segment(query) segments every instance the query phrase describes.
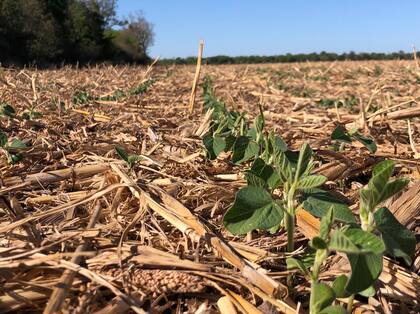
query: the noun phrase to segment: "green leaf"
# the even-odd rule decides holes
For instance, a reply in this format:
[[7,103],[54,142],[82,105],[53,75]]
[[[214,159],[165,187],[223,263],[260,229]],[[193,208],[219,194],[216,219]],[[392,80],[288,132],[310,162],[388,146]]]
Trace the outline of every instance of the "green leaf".
[[337,230],[332,234],[329,246],[330,249],[350,254],[364,254],[366,253],[381,254],[385,251],[385,246],[383,242],[380,238],[369,232],[367,232],[361,229],[353,228],[345,230]]
[[226,149],[226,139],[222,136],[218,135],[214,135],[213,140],[213,149],[215,156],[217,156]]
[[143,160],[143,157],[138,155],[129,155],[127,161],[128,164],[131,169],[137,161]]
[[231,134],[227,134],[229,135],[224,135],[225,139],[225,143],[226,143],[224,151],[226,152],[230,151],[235,143],[236,139],[236,137]]
[[218,158],[214,151],[213,146],[214,139],[212,134],[210,132],[203,136],[203,143],[206,149],[207,155],[207,157],[211,160]]
[[365,253],[382,254],[385,250],[385,245],[382,239],[372,233],[356,228],[351,228],[344,231],[344,233],[354,244],[360,248],[360,253]]
[[275,161],[276,169],[278,173],[281,178],[282,182],[292,181],[293,177],[294,170],[293,168],[293,164],[289,159],[286,153],[281,151],[276,155],[275,156]]
[[214,112],[213,110],[212,118],[213,120],[218,121],[222,120],[227,114],[227,110],[224,103],[215,99],[211,104],[211,108],[213,108]]
[[323,184],[327,181],[327,177],[326,177],[322,175],[310,175],[308,176],[303,178],[298,181],[297,189],[310,189],[315,188]]
[[307,275],[308,273],[307,267],[305,266],[303,262],[298,259],[290,257],[286,259],[287,270],[288,269],[299,269],[303,274]]
[[208,132],[203,138],[203,143],[206,149],[207,153],[207,157],[211,160],[216,159],[219,154],[223,151],[228,151],[232,146],[236,138],[229,134],[227,135],[213,134],[212,132]]
[[273,149],[273,153],[276,154],[280,152],[286,152],[287,150],[287,145],[282,138],[278,136],[274,136],[273,134],[270,134],[270,141]]
[[344,231],[340,230],[336,230],[332,235],[329,244],[329,249],[334,250],[341,252],[359,254],[360,252],[359,248],[345,235]]
[[332,289],[333,289],[337,298],[344,298],[349,296],[345,289],[349,278],[345,275],[341,275],[336,278],[335,279],[332,285]]
[[321,283],[317,282],[312,285],[311,306],[311,310],[310,308],[311,313],[318,313],[325,308],[329,306],[333,302],[335,298],[335,294],[333,289],[329,286],[323,283]]
[[348,223],[355,223],[356,221],[354,216],[352,212],[346,204],[335,198],[331,194],[326,191],[319,189],[314,189],[314,190],[303,193],[299,200],[301,202],[304,209],[309,212],[316,217],[321,218],[326,214],[331,207],[335,208],[334,209],[334,216],[336,220]]
[[251,127],[247,132],[246,135],[252,139],[252,140],[257,141],[257,131],[255,127]]
[[252,185],[257,186],[266,187],[270,189],[273,189],[279,186],[280,182],[280,177],[275,171],[273,167],[265,163],[261,158],[257,158],[254,162],[250,170],[245,173],[246,180],[247,178],[248,185]]
[[292,151],[290,150],[286,150],[284,153],[287,159],[294,169],[296,169],[299,157],[299,152]]
[[347,131],[342,125],[338,125],[334,130],[331,135],[331,139],[343,142],[348,143],[350,144],[352,140],[351,139],[347,132]]
[[269,151],[271,156],[276,156],[281,153],[283,152],[283,153],[287,151],[287,145],[283,140],[282,138],[276,135],[275,136],[273,131],[271,131],[266,137],[266,141],[265,149]]
[[373,254],[347,254],[351,267],[352,271],[351,276],[348,283],[346,287],[346,291],[351,294],[355,294],[360,292],[366,289],[372,285],[377,280],[379,276],[382,271],[383,263],[383,258],[382,254],[377,255]]
[[257,229],[269,229],[279,224],[283,218],[284,210],[282,206],[272,198],[270,194],[262,187],[252,186],[247,187],[243,188],[237,192],[234,203],[225,215],[223,221],[225,227],[233,234],[245,234],[250,231]]
[[245,172],[245,178],[247,182],[248,186],[257,186],[265,188],[269,188],[268,187],[266,179],[255,173],[249,170]]
[[359,292],[358,294],[360,295],[369,298],[367,297],[372,297],[376,294],[376,290],[375,290],[374,286],[372,286],[368,287],[368,288],[364,290]]
[[397,179],[393,181],[388,183],[387,183],[385,187],[382,191],[379,202],[381,203],[402,190],[406,187],[409,182],[409,179]]
[[120,157],[121,158],[128,163],[128,159],[129,155],[127,153],[123,148],[119,147],[115,147],[115,149],[117,153]]
[[350,136],[358,141],[362,144],[368,149],[370,153],[374,154],[377,150],[377,146],[374,140],[374,139],[367,137],[361,134],[357,131],[352,131],[354,132],[349,132]]
[[320,237],[315,237],[310,241],[309,245],[313,248],[317,250],[322,250],[327,249],[327,243]]
[[[304,269],[309,270],[313,266],[315,259],[316,254],[316,250],[314,250],[310,247],[307,247],[307,248],[303,254],[298,256],[300,257],[298,258],[294,257],[303,265]],[[286,258],[286,262],[287,264],[287,260]]]
[[258,155],[259,151],[259,145],[248,137],[246,136],[241,136],[237,138],[233,147],[233,151],[232,160],[233,163],[238,164],[242,163]]
[[245,120],[246,113],[242,112],[241,113],[237,112],[228,112],[227,115],[229,123],[228,124],[231,129],[235,129],[238,128],[238,130],[242,135],[244,134],[246,130],[245,125],[246,127],[246,118]]
[[339,305],[330,305],[322,310],[319,314],[347,314],[347,310],[343,307]]
[[10,164],[14,164],[18,162],[23,158],[21,154],[8,154],[8,161]]
[[360,200],[360,207],[363,208],[369,212],[373,210],[377,204],[376,203],[375,199],[379,198],[369,189],[367,188],[363,188],[359,190]]
[[333,206],[331,206],[328,210],[326,214],[321,218],[320,227],[320,233],[319,231],[320,236],[323,240],[327,240],[329,234],[331,229],[331,227],[335,219],[335,211]]
[[25,143],[18,139],[13,139],[11,143],[8,146],[8,147],[13,148],[25,148],[28,146]]
[[397,179],[393,181],[388,183],[394,169],[394,162],[387,160],[380,163],[373,169],[372,176],[368,184],[368,187],[363,189],[360,191],[361,203],[361,207],[366,208],[371,211],[380,203],[384,201],[396,193],[400,191],[407,185],[408,181],[401,179]]
[[366,147],[371,153],[375,153],[377,149],[377,146],[375,142],[372,138],[364,136],[356,130],[351,130],[349,133],[342,125],[338,125],[334,130],[331,135],[331,139],[334,140],[350,144],[352,142],[352,138],[358,141]]
[[389,210],[383,206],[374,213],[374,217],[377,229],[381,232],[383,241],[384,241],[387,252],[391,255],[395,257],[402,257],[409,266],[412,261],[411,257],[412,257],[415,251],[416,244],[416,240],[415,236],[411,231],[407,229],[401,224],[399,222]]
[[384,160],[376,165],[373,169],[372,174],[375,177],[381,177],[382,179],[382,181],[388,181],[392,174],[394,169],[395,163],[391,160]]
[[7,144],[8,140],[7,136],[4,132],[0,131],[0,147],[5,147]]
[[3,116],[13,117],[15,115],[15,111],[13,107],[10,105],[6,103],[2,103],[1,105],[0,103],[0,116],[5,115]]
[[34,111],[26,111],[22,114],[22,118],[26,120],[31,120],[42,117],[42,113]]
[[381,198],[380,196],[386,185],[393,172],[394,168],[394,162],[389,160],[385,160],[380,163],[374,167],[372,174],[372,178],[369,180],[368,187],[373,194],[373,198],[376,204],[375,205],[379,203]]
[[265,126],[265,120],[263,114],[261,113],[255,118],[254,122],[254,126],[257,132],[261,134]]
[[295,182],[298,182],[299,180],[306,171],[307,169],[312,156],[312,150],[308,144],[304,143],[301,148],[299,154],[298,160],[296,168],[295,179],[294,177]]

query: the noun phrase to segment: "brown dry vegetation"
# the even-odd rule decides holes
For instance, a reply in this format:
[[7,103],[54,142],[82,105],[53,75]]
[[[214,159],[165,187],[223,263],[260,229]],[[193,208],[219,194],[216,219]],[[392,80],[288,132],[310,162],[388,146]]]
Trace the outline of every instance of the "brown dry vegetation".
[[[296,286],[287,289],[285,259],[286,236],[283,229],[274,235],[264,232],[254,232],[253,239],[231,236],[222,226],[223,215],[232,202],[235,191],[245,183],[241,174],[247,166],[232,166],[225,156],[213,161],[206,160],[199,136],[195,135],[203,121],[201,88],[197,92],[194,114],[188,115],[188,105],[195,68],[188,66],[142,68],[99,66],[90,68],[36,71],[2,69],[0,77],[0,101],[10,103],[17,112],[15,118],[0,117],[0,130],[27,143],[28,148],[15,151],[24,158],[19,162],[10,166],[3,151],[0,156],[0,312],[53,312],[53,304],[64,313],[115,313],[133,312],[216,313],[221,308],[228,314],[229,303],[238,311],[249,313],[294,313],[298,306],[303,314],[308,303],[309,285],[297,272],[295,276]],[[411,182],[405,192],[391,200],[388,205],[400,221],[419,236],[420,198],[420,156],[412,150],[420,151],[420,71],[413,61],[353,62],[234,66],[202,66],[202,75],[212,76],[217,95],[224,100],[229,108],[248,112],[251,118],[258,113],[258,103],[263,105],[269,127],[282,136],[292,149],[297,149],[306,140],[324,162],[318,171],[329,177],[328,188],[337,192],[357,211],[357,190],[366,183],[373,165],[386,158],[397,162],[397,175],[410,178]],[[413,265],[408,267],[399,261],[386,259],[375,297],[356,300],[356,311],[415,313],[419,311],[419,276],[420,260],[418,247]],[[356,144],[342,152],[329,153],[330,135],[337,121],[350,125],[365,126],[363,133],[372,135],[377,140],[378,150],[375,156]],[[318,220],[303,211],[298,217],[297,255],[317,232]],[[327,281],[349,269],[344,260],[337,254],[330,257],[322,272],[322,278]],[[121,146],[131,153],[148,156],[129,170],[116,154],[114,146]],[[118,90],[127,91],[151,78],[155,81],[146,92],[117,99],[105,98]],[[321,106],[322,99],[347,100],[342,108],[328,108]],[[22,119],[22,113],[30,107],[43,115],[32,120]],[[407,120],[411,121],[412,138],[410,143]],[[84,102],[79,95],[91,95]]]

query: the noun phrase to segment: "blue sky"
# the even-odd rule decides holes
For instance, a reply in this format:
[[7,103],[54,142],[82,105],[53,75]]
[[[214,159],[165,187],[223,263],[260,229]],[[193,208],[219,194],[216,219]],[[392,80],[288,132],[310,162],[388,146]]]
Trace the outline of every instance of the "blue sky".
[[204,55],[209,56],[222,54],[234,56],[241,55],[269,55],[291,53],[319,52],[323,50],[338,53],[350,51],[387,52],[402,50],[411,51],[413,43],[420,51],[420,1],[416,0],[297,0],[293,1],[271,0],[193,0],[119,0],[117,13],[121,16],[125,16],[131,12],[142,11],[148,21],[154,24],[155,44],[150,50],[151,56],[172,57],[196,56],[200,37],[204,40]]

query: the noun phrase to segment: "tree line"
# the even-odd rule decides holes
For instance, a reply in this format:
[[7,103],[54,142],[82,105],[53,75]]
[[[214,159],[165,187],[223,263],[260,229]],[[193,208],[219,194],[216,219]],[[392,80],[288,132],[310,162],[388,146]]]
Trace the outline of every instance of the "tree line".
[[[413,58],[413,54],[402,51],[387,53],[375,53],[361,52],[357,53],[352,51],[347,53],[337,54],[338,53],[323,52],[317,53],[310,53],[290,54],[267,56],[260,56],[256,55],[246,56],[233,56],[220,55],[203,58],[202,62],[205,64],[251,64],[274,63],[302,62],[311,61],[339,61],[350,60],[354,61],[361,60],[409,60]],[[195,57],[187,57],[185,58],[170,58],[161,60],[159,64],[196,64],[197,58]]]
[[[153,43],[154,35],[152,26],[140,12],[122,19],[117,17],[116,12],[117,0],[0,0],[0,66],[35,64],[39,66],[44,65],[81,62],[79,63],[110,61],[114,63],[125,62],[145,63],[149,61],[148,50]],[[338,54],[323,51],[319,53],[309,53],[276,55],[272,56],[229,56],[221,55],[204,58],[203,63],[208,64],[232,64],[322,61],[349,60],[376,60],[411,59],[412,55],[403,51],[388,53],[377,53],[353,52]],[[159,64],[196,64],[196,57],[162,59]]]
[[152,25],[139,13],[120,20],[116,16],[116,0],[0,0],[0,59],[1,65],[21,65],[34,63],[38,65],[79,62],[83,63],[109,60],[115,62],[148,62],[147,50],[153,42],[154,35]]

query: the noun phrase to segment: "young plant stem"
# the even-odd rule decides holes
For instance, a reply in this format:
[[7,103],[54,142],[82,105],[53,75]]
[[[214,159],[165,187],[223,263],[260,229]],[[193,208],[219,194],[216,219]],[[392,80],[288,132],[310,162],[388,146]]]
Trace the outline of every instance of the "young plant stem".
[[295,218],[293,214],[289,213],[286,213],[285,218],[285,225],[287,232],[287,251],[289,252],[293,252],[294,250],[294,223]]
[[325,259],[328,257],[329,253],[327,249],[321,249],[323,250],[318,250],[316,251],[314,263],[312,268],[311,279],[311,284],[310,305],[310,314],[317,314],[314,310],[315,306],[314,305],[316,301],[314,298],[315,293],[313,292],[316,283],[318,283],[318,279],[320,270],[320,268]]
[[[291,196],[291,194],[289,190],[288,196],[287,205],[288,203],[287,210],[284,217],[285,227],[287,231],[287,251],[289,252],[293,252],[294,250],[294,230],[295,218],[293,206],[293,199]],[[291,287],[293,286],[293,282],[292,275],[287,276],[287,284],[290,288]]]
[[310,300],[310,304],[309,313],[312,314],[317,314],[315,310],[314,312],[314,305],[316,300],[314,298],[315,292],[314,294],[314,290],[315,284],[319,281],[312,279],[311,282],[311,287]]
[[313,267],[312,268],[312,279],[316,281],[317,281],[319,276],[320,268],[322,264],[328,255],[328,250],[324,249],[326,250],[317,250],[316,253]]
[[289,188],[291,189],[286,188],[287,194],[287,211],[285,214],[285,225],[287,232],[287,251],[289,252],[293,252],[294,250],[294,234],[295,214],[294,202],[295,192],[294,185],[293,185]]

